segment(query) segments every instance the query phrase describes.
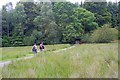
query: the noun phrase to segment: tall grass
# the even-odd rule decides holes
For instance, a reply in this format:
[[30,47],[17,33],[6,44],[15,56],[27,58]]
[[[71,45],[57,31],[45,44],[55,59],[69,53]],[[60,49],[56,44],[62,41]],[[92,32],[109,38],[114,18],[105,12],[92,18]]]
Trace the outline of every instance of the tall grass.
[[2,48],[0,48],[0,62],[2,59]]
[[0,80],[2,79],[2,68],[0,66]]
[[[114,44],[87,44],[77,47],[73,50],[70,51],[72,56],[71,57],[71,66],[73,70],[73,74],[72,73],[71,77],[75,77],[90,78],[88,77],[93,78],[98,78],[102,77],[106,78],[113,77],[118,77],[118,47],[116,43]],[[76,52],[74,55],[75,50]],[[75,74],[76,74],[78,75],[73,75]]]
[[[44,56],[43,58],[42,54],[39,54],[35,57],[34,58],[20,61],[14,62],[13,63],[9,65],[4,67],[2,70],[2,74],[4,78],[108,78],[112,77],[113,78],[117,78],[118,76],[118,48],[117,43],[110,43],[108,44],[86,44],[78,45],[75,47],[71,49],[64,51],[53,53],[52,51],[48,51],[44,52]],[[50,54],[54,54],[55,55],[50,55]]]

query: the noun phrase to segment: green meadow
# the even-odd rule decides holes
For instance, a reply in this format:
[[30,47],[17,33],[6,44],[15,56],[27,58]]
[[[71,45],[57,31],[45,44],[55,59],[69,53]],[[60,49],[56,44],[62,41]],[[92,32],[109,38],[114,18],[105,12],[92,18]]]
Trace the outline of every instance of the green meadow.
[[[10,64],[2,68],[2,77],[5,78],[118,78],[118,43],[105,43],[103,44],[82,44],[74,45],[75,47],[69,49],[58,51],[60,52],[55,52],[53,51],[59,50],[65,48],[71,47],[71,45],[61,44],[63,45],[57,44],[59,45],[45,45],[46,48],[44,52],[40,52],[34,57],[30,59],[22,60],[13,62]],[[28,56],[31,54],[33,55],[30,50],[31,50],[31,47],[29,46],[25,47],[19,47],[3,48],[3,56],[2,60],[12,59],[19,58],[15,56],[17,56],[21,57]]]
[[[19,0],[14,4],[12,2],[16,0],[3,0],[4,5],[0,3],[1,7],[0,12],[2,15],[0,16],[2,25],[0,29],[1,29],[0,46],[0,61],[0,78],[39,78],[118,78],[118,72],[120,72],[118,66],[120,63],[118,59],[118,43],[120,40],[119,31],[119,21],[118,17],[120,17],[120,10],[119,12],[120,3],[116,0],[83,0],[85,1],[79,0],[75,1],[75,0],[60,0],[52,1],[54,0],[47,1],[43,0]],[[33,43],[35,47],[37,43],[38,52],[35,56],[32,51]],[[39,44],[45,44],[45,51],[39,51]]]
[[[2,59],[0,61],[12,60],[23,57],[29,56],[33,56],[34,55],[32,51],[32,46],[26,46],[22,47],[6,47],[0,48],[1,50],[2,48]],[[72,45],[66,44],[68,45],[62,44],[58,44],[56,45],[45,45],[45,49],[46,48],[45,52],[49,52],[54,51],[60,49],[66,48]],[[38,48],[39,51],[39,44],[37,48]]]

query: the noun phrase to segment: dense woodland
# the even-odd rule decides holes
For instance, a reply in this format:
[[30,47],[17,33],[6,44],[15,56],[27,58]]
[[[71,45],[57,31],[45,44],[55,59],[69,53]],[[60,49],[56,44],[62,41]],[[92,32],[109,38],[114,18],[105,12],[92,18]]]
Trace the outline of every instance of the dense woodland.
[[35,2],[33,1],[29,2],[25,2],[19,1],[13,9],[13,6],[11,2],[10,2],[3,6],[1,10],[0,11],[2,14],[2,37],[0,40],[2,40],[2,46],[15,46],[32,45],[36,42],[38,44],[42,41],[46,44],[71,43],[75,43],[76,40],[79,40],[81,42],[98,42],[102,43],[106,42],[110,42],[114,40],[117,40],[118,36],[118,28],[119,24],[118,21],[119,3],[115,2],[86,2],[76,3],[74,4],[70,2]]

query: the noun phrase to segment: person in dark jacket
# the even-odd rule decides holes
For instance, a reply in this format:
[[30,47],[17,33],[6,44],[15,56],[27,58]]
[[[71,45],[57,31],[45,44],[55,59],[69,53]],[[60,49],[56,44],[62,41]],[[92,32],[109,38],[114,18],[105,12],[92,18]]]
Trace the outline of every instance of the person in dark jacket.
[[43,42],[41,42],[39,47],[40,51],[44,51],[44,47],[45,48],[43,44]]

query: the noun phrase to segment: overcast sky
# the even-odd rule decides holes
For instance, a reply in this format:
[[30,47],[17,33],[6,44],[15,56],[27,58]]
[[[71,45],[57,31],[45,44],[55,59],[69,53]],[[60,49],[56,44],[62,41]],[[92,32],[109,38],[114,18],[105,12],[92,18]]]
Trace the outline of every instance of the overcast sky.
[[[13,6],[15,6],[15,4],[19,1],[21,0],[0,0],[0,7],[1,9],[3,4],[4,5],[9,2],[12,2]],[[85,0],[66,0],[71,2],[74,3],[76,2],[80,3],[81,1],[85,2],[83,1]],[[119,2],[120,0],[105,0],[108,1],[117,2],[115,1]]]

